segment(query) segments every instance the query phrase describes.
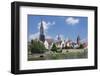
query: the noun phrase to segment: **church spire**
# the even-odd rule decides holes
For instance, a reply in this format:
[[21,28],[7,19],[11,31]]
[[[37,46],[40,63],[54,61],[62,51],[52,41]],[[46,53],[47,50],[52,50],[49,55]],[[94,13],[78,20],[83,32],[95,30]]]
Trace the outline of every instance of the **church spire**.
[[60,41],[61,41],[61,38],[59,34],[58,35],[57,40]]
[[80,44],[80,36],[78,34],[77,39],[77,44]]
[[41,21],[40,30],[40,34],[44,34],[44,30],[42,18]]
[[45,40],[44,29],[43,24],[43,20],[41,18],[40,30],[40,39],[43,43]]

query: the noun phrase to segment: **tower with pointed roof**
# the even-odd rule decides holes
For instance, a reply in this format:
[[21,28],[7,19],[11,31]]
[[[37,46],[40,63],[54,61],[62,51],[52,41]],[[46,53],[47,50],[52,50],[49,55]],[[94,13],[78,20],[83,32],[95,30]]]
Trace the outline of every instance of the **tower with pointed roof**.
[[61,38],[59,34],[58,35],[57,40],[60,41],[61,41]]
[[77,39],[77,43],[79,46],[80,42],[80,36],[78,34]]
[[44,42],[45,40],[44,29],[42,20],[41,19],[40,30],[40,38],[39,36],[40,41]]

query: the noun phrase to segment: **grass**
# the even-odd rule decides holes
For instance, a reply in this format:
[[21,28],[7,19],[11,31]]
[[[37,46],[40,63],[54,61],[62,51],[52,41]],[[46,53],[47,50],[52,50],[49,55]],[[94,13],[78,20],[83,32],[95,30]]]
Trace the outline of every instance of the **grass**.
[[36,57],[32,56],[28,57],[29,62],[30,61],[35,60],[51,60],[56,59],[54,60],[59,59],[74,59],[87,58],[88,57],[88,53],[87,50],[80,49],[82,50],[78,51],[74,52],[76,51],[73,49],[75,51],[72,52],[73,51],[69,52],[71,51],[69,50],[63,53],[59,52],[55,52],[47,54],[43,54],[42,58],[41,56]]

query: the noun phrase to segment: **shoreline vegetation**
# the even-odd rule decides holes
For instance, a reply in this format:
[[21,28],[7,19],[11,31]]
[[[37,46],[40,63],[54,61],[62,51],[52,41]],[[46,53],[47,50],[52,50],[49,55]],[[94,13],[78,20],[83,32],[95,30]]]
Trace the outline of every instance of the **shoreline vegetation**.
[[88,49],[87,48],[83,48],[85,47],[81,44],[78,44],[80,45],[76,48],[71,46],[67,47],[69,46],[66,46],[62,48],[59,48],[55,45],[57,44],[53,44],[51,48],[50,49],[46,49],[43,43],[44,42],[42,42],[38,40],[30,40],[32,41],[28,43],[28,61],[43,60],[52,60],[67,59],[79,59],[88,58]]
[[28,56],[28,61],[41,60],[53,60],[66,59],[79,59],[88,58],[88,49],[62,49],[62,51],[55,52],[49,51],[42,53],[33,54],[29,53]]

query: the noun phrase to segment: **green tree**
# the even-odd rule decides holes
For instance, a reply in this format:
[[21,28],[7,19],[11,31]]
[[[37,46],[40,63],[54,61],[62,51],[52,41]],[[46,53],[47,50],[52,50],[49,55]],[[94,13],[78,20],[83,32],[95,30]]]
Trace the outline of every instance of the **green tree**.
[[84,48],[83,44],[80,44],[80,47],[78,48],[83,49]]
[[78,48],[76,49],[83,49],[84,48],[83,44],[80,44]]
[[43,43],[37,40],[31,40],[30,49],[32,53],[43,53],[47,50],[46,49]]
[[54,43],[51,49],[51,51],[56,52],[57,52],[57,48],[55,44]]

